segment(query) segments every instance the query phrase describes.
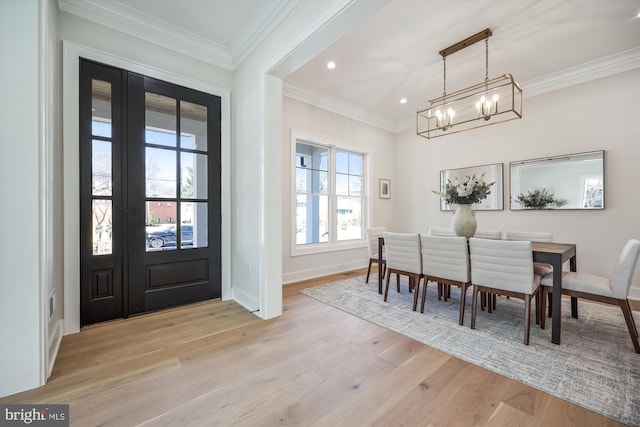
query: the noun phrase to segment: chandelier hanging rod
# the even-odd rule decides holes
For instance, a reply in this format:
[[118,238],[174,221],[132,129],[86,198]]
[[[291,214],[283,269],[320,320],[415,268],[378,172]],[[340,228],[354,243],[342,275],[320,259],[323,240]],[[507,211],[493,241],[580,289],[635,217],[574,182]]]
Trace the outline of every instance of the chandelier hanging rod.
[[491,36],[492,34],[491,30],[488,28],[484,30],[450,46],[440,51],[439,54],[444,57],[448,56],[471,45],[484,40]]

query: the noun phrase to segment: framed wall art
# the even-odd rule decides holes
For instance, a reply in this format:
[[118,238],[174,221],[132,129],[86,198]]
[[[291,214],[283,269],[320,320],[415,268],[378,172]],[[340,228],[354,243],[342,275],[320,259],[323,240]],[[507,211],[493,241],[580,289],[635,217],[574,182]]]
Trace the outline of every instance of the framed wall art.
[[384,199],[389,199],[391,198],[390,189],[390,180],[388,179],[379,179],[379,198]]

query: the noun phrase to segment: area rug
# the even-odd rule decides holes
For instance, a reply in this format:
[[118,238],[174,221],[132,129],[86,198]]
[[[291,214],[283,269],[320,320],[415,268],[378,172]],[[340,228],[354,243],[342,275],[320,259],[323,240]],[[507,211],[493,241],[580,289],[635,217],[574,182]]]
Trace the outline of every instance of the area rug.
[[[492,313],[478,311],[475,330],[470,330],[471,304],[471,290],[467,296],[467,306],[463,326],[458,325],[459,291],[453,287],[449,301],[437,300],[437,286],[430,282],[424,313],[411,311],[413,295],[407,291],[407,280],[401,281],[401,293],[396,292],[395,286],[390,289],[388,303],[378,294],[376,281],[365,284],[363,276],[303,290],[304,294],[356,316],[411,338],[454,356],[631,426],[640,426],[640,355],[635,353],[621,310],[617,307],[579,301],[579,320],[570,317],[570,300],[563,298],[561,345],[552,344],[550,318],[544,331],[532,319],[530,345],[523,345],[523,300],[498,297],[497,310]],[[640,324],[639,315],[635,312],[636,324]]]

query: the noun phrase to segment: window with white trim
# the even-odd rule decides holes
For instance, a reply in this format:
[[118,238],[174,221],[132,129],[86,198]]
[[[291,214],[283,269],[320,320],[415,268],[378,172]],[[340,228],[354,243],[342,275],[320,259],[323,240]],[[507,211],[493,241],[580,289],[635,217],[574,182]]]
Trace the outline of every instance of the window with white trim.
[[295,138],[295,217],[293,223],[295,239],[294,249],[311,248],[331,250],[345,247],[349,243],[359,244],[365,240],[364,231],[364,219],[366,198],[365,189],[366,153],[333,145]]

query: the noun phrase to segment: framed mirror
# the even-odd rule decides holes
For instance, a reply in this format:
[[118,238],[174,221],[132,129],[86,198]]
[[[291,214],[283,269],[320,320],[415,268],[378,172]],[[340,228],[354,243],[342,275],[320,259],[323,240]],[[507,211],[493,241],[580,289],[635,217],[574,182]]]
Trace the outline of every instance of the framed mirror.
[[[491,188],[490,193],[487,198],[472,206],[472,210],[503,210],[503,163],[454,169],[444,170],[440,171],[440,191],[445,191],[445,186],[448,180],[462,182],[467,180],[474,175],[478,177],[484,174],[484,181],[488,183],[495,182]],[[441,199],[440,206],[440,211],[454,211],[453,207]]]
[[604,150],[512,162],[510,162],[510,210],[567,209],[604,209],[605,204],[604,167]]

